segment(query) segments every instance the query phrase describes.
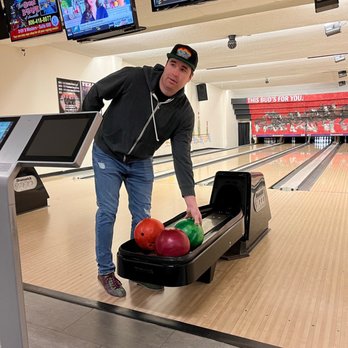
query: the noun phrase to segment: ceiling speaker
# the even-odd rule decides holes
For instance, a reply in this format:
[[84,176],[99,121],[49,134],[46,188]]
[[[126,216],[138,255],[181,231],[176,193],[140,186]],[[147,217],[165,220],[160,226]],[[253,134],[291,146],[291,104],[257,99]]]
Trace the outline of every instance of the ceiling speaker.
[[206,85],[207,84],[204,83],[196,85],[198,100],[199,101],[203,101],[208,100],[207,90]]
[[315,0],[315,11],[316,13],[340,7],[339,6],[339,1],[337,0]]

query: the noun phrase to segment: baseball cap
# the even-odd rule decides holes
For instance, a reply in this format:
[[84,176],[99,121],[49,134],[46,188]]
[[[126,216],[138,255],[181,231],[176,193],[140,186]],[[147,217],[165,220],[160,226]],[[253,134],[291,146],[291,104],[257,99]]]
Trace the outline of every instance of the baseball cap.
[[198,62],[198,55],[196,51],[194,49],[189,46],[181,44],[176,44],[173,48],[171,52],[167,54],[168,59],[171,58],[177,59],[183,62],[191,67],[193,71],[196,69]]

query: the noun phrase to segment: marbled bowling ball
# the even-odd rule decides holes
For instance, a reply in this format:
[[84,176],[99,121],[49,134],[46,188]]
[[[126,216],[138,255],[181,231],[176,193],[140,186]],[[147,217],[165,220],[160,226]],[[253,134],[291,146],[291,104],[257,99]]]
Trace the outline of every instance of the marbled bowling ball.
[[190,249],[192,250],[201,245],[204,239],[204,232],[202,226],[198,224],[195,224],[194,220],[192,218],[189,218],[181,220],[177,223],[176,222],[175,228],[182,230],[188,237],[190,241]]

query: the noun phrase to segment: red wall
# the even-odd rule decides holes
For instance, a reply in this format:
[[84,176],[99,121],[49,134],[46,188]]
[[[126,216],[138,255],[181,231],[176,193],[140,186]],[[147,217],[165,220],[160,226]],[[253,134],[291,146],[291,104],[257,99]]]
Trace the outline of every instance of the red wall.
[[250,113],[252,126],[252,134],[255,136],[292,136],[315,135],[348,135],[348,92],[337,93],[302,95],[276,96],[247,98],[246,101],[248,105]]

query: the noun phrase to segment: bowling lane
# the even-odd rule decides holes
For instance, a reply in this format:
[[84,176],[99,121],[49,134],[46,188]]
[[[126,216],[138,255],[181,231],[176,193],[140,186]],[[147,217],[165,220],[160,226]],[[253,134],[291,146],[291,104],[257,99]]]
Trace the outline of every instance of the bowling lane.
[[[286,150],[296,145],[292,144],[281,144],[281,145],[269,147],[266,147],[261,150],[257,152],[253,152],[224,160],[214,163],[208,163],[200,167],[194,169],[194,174],[196,182],[212,177],[214,177],[217,171],[229,171],[257,160],[259,160]],[[156,180],[156,183],[171,182],[175,182],[175,175],[170,176],[165,178],[160,178]]]
[[348,193],[348,144],[342,144],[335,155],[330,162],[324,171],[315,183],[311,189],[311,191],[318,192],[329,192],[333,193],[337,192],[342,193]]
[[269,187],[273,185],[298,167],[322,149],[317,147],[313,144],[309,144],[300,148],[296,151],[287,154],[255,169],[257,171],[263,173],[265,178],[267,187]]
[[[271,186],[294,170],[322,149],[317,147],[314,144],[308,144],[268,163],[251,170],[263,173],[265,178],[267,187]],[[208,164],[204,166],[194,169],[194,173],[196,182],[206,179],[215,175],[217,171],[229,171],[239,167],[288,149],[295,146],[292,144],[284,144],[270,148],[266,148],[261,151],[239,156],[234,158],[216,163]],[[157,183],[174,183],[176,179],[174,175],[165,178],[161,178],[156,180]]]
[[[245,154],[247,152],[256,151],[260,151],[265,148],[271,148],[271,145],[259,144],[252,144],[228,149],[203,149],[192,153],[192,159],[193,165],[203,164],[207,162],[214,161],[225,158],[227,159],[233,156],[237,156],[241,154]],[[174,168],[172,156],[168,154],[168,156],[155,157],[153,162],[154,166],[154,170],[155,176],[159,176],[170,175],[174,172]],[[72,175],[77,179],[83,179],[90,178],[94,177],[94,173],[92,169],[87,169],[82,172],[82,174]],[[277,148],[280,146],[274,146]]]
[[[207,151],[205,154],[203,150],[200,154],[192,153],[192,160],[194,166],[203,162],[207,162],[218,159],[233,156],[247,152],[258,150],[268,146],[261,144],[257,144],[251,145],[246,145],[224,150],[216,151]],[[163,163],[157,163],[154,160],[154,167],[155,173],[159,175],[169,171],[174,171],[173,161],[171,160]]]

